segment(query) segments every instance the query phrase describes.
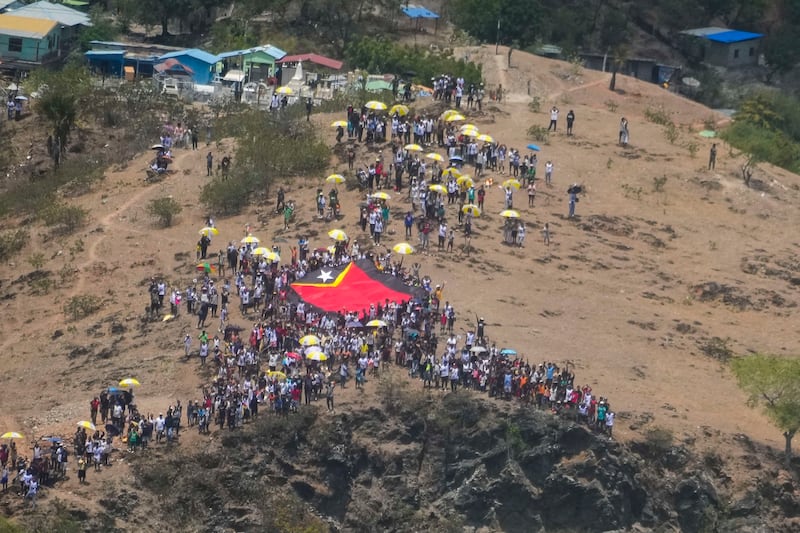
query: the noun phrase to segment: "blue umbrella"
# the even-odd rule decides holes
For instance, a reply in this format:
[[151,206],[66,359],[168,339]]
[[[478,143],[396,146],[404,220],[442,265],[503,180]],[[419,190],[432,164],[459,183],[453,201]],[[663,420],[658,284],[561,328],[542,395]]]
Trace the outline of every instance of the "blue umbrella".
[[534,144],[530,144],[526,146],[528,147],[527,148],[533,151],[540,151],[540,147]]
[[513,355],[517,355],[517,352],[514,350],[509,348],[505,348],[500,351],[500,355],[504,355],[506,356]]
[[54,444],[61,443],[62,439],[59,437],[48,436],[50,437],[42,437],[42,439],[40,440],[47,441]]

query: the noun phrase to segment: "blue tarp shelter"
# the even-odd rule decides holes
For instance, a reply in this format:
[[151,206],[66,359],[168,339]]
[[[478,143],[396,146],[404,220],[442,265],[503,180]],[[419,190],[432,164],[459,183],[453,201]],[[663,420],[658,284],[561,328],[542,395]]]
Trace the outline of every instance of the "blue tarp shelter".
[[401,8],[402,12],[415,23],[415,31],[422,31],[421,27],[424,20],[429,19],[433,19],[435,22],[434,33],[438,28],[438,20],[441,16],[436,13],[431,11],[425,7],[412,4],[408,4]]
[[220,61],[218,56],[209,53],[199,49],[186,49],[165,54],[159,57],[159,63],[162,63],[169,59],[175,59],[182,65],[189,68],[192,73],[191,76],[194,82],[198,84],[208,84],[213,80],[216,64]]

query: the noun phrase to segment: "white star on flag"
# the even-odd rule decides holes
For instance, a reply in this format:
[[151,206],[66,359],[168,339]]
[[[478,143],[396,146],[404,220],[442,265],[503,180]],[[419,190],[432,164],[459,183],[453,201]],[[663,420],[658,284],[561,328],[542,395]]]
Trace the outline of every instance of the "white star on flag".
[[333,280],[332,271],[327,271],[321,270],[321,274],[316,278],[321,279],[323,283]]

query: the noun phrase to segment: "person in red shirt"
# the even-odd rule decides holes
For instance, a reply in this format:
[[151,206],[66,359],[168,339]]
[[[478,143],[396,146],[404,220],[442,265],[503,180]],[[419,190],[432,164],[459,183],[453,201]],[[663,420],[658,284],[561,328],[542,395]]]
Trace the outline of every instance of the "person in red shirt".
[[90,403],[90,413],[92,424],[96,424],[97,416],[100,404],[99,397],[95,397]]

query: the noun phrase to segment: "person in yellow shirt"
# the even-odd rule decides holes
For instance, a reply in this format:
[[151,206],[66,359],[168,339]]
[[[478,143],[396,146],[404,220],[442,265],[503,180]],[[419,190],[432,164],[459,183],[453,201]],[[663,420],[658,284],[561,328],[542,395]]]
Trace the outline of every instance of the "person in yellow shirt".
[[78,460],[78,475],[79,483],[84,484],[86,481],[86,472],[87,466],[86,461],[82,455]]

